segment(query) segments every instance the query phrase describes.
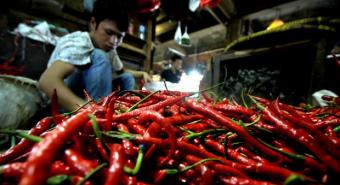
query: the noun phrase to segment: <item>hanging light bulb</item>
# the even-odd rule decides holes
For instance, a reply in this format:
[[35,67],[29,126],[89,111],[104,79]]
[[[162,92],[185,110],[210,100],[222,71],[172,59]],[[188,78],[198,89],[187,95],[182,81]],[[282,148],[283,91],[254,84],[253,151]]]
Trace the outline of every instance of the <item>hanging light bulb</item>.
[[193,12],[195,12],[198,8],[200,5],[200,0],[190,0],[189,3],[189,10]]
[[185,26],[185,32],[182,36],[181,41],[181,45],[188,47],[192,46],[191,45],[191,41],[189,35],[187,31],[187,26]]
[[275,9],[275,15],[276,13],[275,17],[276,17],[270,24],[266,29],[266,30],[270,30],[281,26],[284,25],[284,21],[280,19],[279,19],[281,12],[282,11],[278,8]]
[[176,42],[176,43],[180,44],[181,42],[182,35],[181,30],[181,23],[179,20],[178,24],[175,34],[174,39]]
[[271,23],[266,29],[266,30],[270,30],[281,26],[284,25],[284,21],[281,21],[283,20],[276,18],[278,19],[274,19]]

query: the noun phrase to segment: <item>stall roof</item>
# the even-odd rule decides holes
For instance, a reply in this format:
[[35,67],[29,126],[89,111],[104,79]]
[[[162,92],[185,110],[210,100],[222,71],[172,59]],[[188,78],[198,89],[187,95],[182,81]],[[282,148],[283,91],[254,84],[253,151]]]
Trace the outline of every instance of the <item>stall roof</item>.
[[[293,19],[292,17],[296,17],[311,16],[312,12],[317,14],[320,13],[319,9],[324,9],[325,14],[329,14],[329,8],[324,7],[334,7],[334,4],[340,5],[334,0],[250,0],[221,0],[217,6],[203,9],[194,13],[190,12],[188,8],[188,4],[189,0],[161,0],[162,4],[156,19],[156,44],[161,48],[156,55],[162,55],[164,49],[171,47],[179,48],[174,41],[174,37],[178,23],[181,20],[182,32],[184,31],[184,27],[187,26],[189,35],[192,39],[192,43],[191,47],[179,47],[187,54],[193,54],[224,47],[226,46],[227,28],[232,22],[240,18],[250,17],[248,15],[255,15],[258,17],[269,18],[271,19],[284,13],[291,16],[289,19]],[[307,7],[308,10],[304,11],[302,7]],[[279,6],[283,9],[278,10]]]
[[217,6],[213,7],[207,7],[195,12],[191,12],[188,7],[189,0],[161,0],[162,3],[156,19],[155,36],[156,34],[156,44],[164,46],[165,45],[174,44],[173,40],[179,20],[181,23],[183,33],[186,25],[188,28],[188,32],[193,38],[192,44],[200,45],[198,46],[193,46],[189,48],[184,48],[189,54],[198,52],[208,50],[210,45],[214,45],[214,47],[221,47],[221,43],[215,44],[214,40],[225,40],[227,25],[234,19],[265,9],[271,8],[281,4],[293,1],[293,0],[239,0],[221,0]]

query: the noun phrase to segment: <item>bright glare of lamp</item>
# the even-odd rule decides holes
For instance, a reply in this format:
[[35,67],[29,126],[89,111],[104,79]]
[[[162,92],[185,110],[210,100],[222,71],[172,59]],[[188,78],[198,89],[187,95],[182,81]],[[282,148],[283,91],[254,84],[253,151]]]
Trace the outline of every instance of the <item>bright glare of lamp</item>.
[[184,73],[183,73],[179,82],[179,84],[181,91],[186,92],[195,92],[199,91],[199,86],[201,81],[203,77],[204,76],[197,71],[195,70],[188,72],[188,75]]
[[[155,81],[153,82],[144,84],[144,85],[143,89],[152,90],[150,91],[165,90],[177,91],[186,92],[198,92],[199,90],[200,83],[203,77],[203,75],[194,69],[193,71],[189,72],[188,75],[184,73],[183,72],[180,80],[179,83],[166,82],[167,87],[165,87],[163,82],[158,80],[160,80],[160,76],[158,74],[158,79],[154,79]],[[196,94],[192,96],[197,98],[198,94],[197,94]]]

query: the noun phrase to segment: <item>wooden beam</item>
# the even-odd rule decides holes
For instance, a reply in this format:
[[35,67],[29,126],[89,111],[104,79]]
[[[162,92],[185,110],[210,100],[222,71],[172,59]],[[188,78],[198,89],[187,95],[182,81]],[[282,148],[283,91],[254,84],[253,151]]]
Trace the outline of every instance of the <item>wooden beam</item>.
[[156,36],[162,35],[163,34],[176,28],[177,24],[177,22],[175,21],[171,21],[173,22],[167,22],[160,24],[159,23],[156,27]]

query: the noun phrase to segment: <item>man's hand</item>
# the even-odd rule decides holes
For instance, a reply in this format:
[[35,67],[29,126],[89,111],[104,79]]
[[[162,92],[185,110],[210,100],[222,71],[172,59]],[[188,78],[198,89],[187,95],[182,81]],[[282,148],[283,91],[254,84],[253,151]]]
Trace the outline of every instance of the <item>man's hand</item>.
[[145,83],[152,82],[152,78],[148,73],[144,72],[142,72],[142,75]]

